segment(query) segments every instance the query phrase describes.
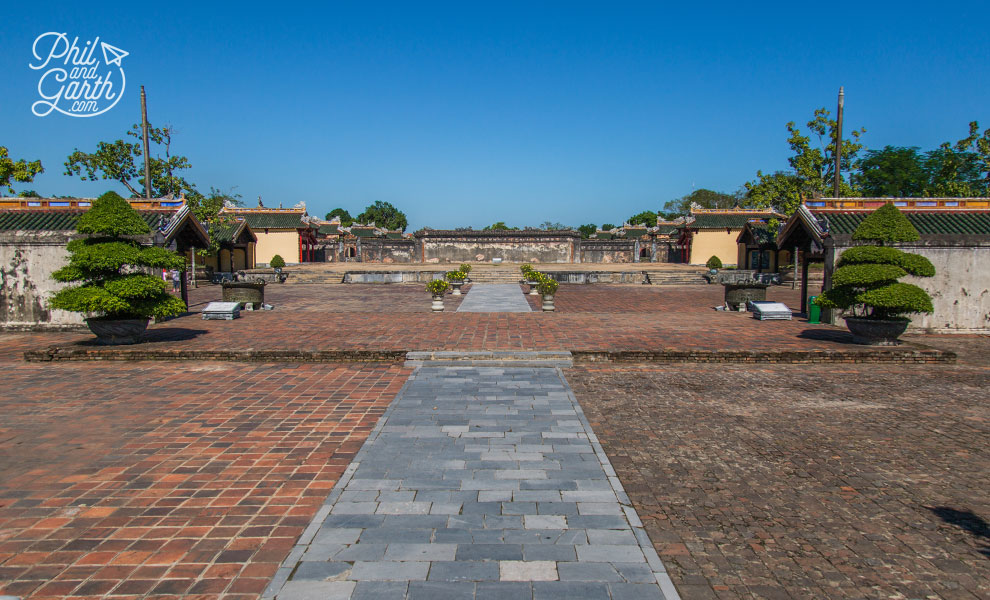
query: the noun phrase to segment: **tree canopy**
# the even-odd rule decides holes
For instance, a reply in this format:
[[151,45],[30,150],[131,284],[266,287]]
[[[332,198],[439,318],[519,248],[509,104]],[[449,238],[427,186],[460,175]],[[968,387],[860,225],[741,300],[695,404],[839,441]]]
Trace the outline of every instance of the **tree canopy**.
[[594,224],[586,224],[578,227],[577,229],[581,234],[582,238],[587,239],[592,235],[596,233],[598,227]]
[[12,186],[12,182],[18,182],[25,183],[32,182],[35,176],[43,172],[44,169],[40,160],[28,161],[21,159],[15,160],[11,158],[7,147],[0,146],[0,188],[7,187],[8,191],[12,194],[16,193]]
[[356,219],[360,223],[367,224],[374,223],[378,226],[391,230],[397,230],[404,231],[408,225],[407,218],[405,214],[389,203],[379,200],[365,209]]
[[340,217],[340,223],[342,227],[349,227],[354,221],[354,219],[346,209],[340,208],[335,208],[325,215],[326,220],[331,221],[336,217]]
[[[700,188],[680,198],[668,201],[665,205],[663,211],[667,218],[688,214],[693,203],[707,209],[713,209],[732,208],[738,204],[740,197],[738,193],[731,194],[712,190],[704,188]],[[655,218],[652,225],[656,225]]]
[[508,227],[504,221],[500,221],[488,226],[487,226],[482,229],[484,231],[496,231],[517,230],[520,228],[516,227]]
[[628,219],[628,223],[632,225],[642,225],[646,227],[655,227],[657,223],[657,213],[652,211],[647,210],[632,216]]

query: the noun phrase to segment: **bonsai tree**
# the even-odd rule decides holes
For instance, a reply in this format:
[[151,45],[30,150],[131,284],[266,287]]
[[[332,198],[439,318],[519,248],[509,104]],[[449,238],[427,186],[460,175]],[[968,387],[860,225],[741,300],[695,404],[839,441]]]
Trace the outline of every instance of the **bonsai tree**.
[[712,255],[705,264],[708,269],[720,269],[724,267],[721,261],[718,256]]
[[269,264],[274,269],[280,269],[285,267],[286,265],[285,261],[280,255],[276,254],[272,258]]
[[907,218],[890,202],[866,217],[853,233],[853,240],[873,242],[873,245],[861,245],[846,250],[840,257],[832,281],[834,287],[818,296],[816,303],[822,307],[839,309],[856,317],[875,320],[908,320],[901,315],[911,313],[931,313],[933,309],[931,298],[921,287],[897,281],[906,275],[929,277],[935,275],[935,268],[927,258],[888,246],[892,243],[916,241],[921,236]]
[[50,298],[50,306],[57,309],[93,314],[102,319],[135,319],[164,318],[181,314],[187,309],[182,300],[169,294],[160,275],[149,275],[148,269],[184,269],[186,259],[162,247],[144,246],[133,237],[151,234],[150,227],[124,198],[113,192],[107,192],[94,201],[92,207],[79,218],[76,231],[89,237],[72,240],[66,246],[70,254],[69,264],[54,272],[52,277],[59,282],[76,283],[57,292]]
[[472,270],[472,266],[467,263],[463,263],[459,265],[459,269],[458,270],[463,273],[467,276],[470,272]]
[[426,290],[434,296],[443,296],[448,291],[450,286],[446,280],[442,279],[434,279],[426,284]]
[[445,280],[452,282],[463,282],[466,276],[465,272],[459,271],[450,271],[445,274]]

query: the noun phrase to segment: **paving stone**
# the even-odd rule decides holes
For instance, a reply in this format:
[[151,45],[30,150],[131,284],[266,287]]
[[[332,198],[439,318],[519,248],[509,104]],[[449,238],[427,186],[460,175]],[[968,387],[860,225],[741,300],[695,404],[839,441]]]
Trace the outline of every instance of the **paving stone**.
[[355,582],[346,581],[319,582],[315,581],[290,581],[285,584],[276,596],[277,600],[349,600],[355,587]]
[[385,555],[385,561],[453,561],[458,546],[454,544],[440,544],[436,543],[426,544],[389,543]]
[[566,562],[558,565],[559,579],[562,581],[589,581],[622,582],[623,578],[621,576],[612,565],[606,562],[597,563],[593,562]]
[[583,546],[576,546],[579,561],[584,562],[607,562],[611,561],[620,562],[645,562],[645,558],[643,552],[638,545],[620,545],[591,544]]
[[500,580],[505,581],[554,581],[558,579],[556,564],[554,561],[499,561]]
[[363,581],[359,581],[356,585],[351,596],[351,600],[405,600],[408,586],[407,582],[364,581]]
[[492,561],[451,561],[449,562],[434,562],[430,569],[428,580],[447,581],[499,581],[499,563]]
[[611,597],[616,600],[666,600],[657,585],[650,585],[627,583],[609,583],[608,586]]
[[372,562],[355,562],[350,576],[351,580],[384,581],[406,581],[425,580],[430,566],[430,562],[405,562],[376,561]]
[[351,569],[351,564],[344,562],[301,562],[292,575],[291,580],[316,580],[320,581],[339,580],[345,580]]
[[533,600],[601,600],[610,597],[607,584],[596,582],[533,582]]
[[474,583],[451,582],[410,582],[407,596],[408,600],[472,600],[474,596],[475,587]]
[[469,544],[471,545],[460,544],[457,548],[456,556],[457,560],[523,560],[522,548],[522,544]]

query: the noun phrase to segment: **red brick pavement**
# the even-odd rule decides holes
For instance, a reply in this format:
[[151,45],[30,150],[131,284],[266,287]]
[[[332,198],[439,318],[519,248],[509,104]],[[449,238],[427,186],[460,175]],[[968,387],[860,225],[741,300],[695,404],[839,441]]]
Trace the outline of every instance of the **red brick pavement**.
[[[854,344],[845,329],[824,325],[810,325],[804,320],[760,322],[747,313],[716,312],[711,307],[721,302],[722,286],[653,287],[576,285],[562,286],[557,295],[558,313],[428,313],[429,297],[419,286],[391,285],[275,285],[266,298],[276,306],[274,311],[248,312],[236,321],[204,321],[195,314],[152,326],[146,336],[146,342],[131,348],[208,349],[248,348],[274,350],[584,350],[599,351],[672,349],[677,350],[869,350]],[[0,338],[0,354],[46,347],[53,344],[91,344],[92,335],[71,333]],[[770,298],[783,299],[794,308],[796,292],[787,288],[771,288]],[[194,307],[202,305],[205,296],[217,294],[217,287],[198,290]]]
[[0,594],[45,598],[160,597],[256,599],[409,374],[396,365],[318,365],[103,363],[40,365],[5,361],[0,428]]
[[990,337],[951,340],[965,365],[927,367],[848,365],[812,369],[804,366],[684,365],[646,368],[573,368],[566,375],[683,597],[694,599],[921,598],[990,599],[990,415],[986,401],[990,378],[984,357],[990,352]]

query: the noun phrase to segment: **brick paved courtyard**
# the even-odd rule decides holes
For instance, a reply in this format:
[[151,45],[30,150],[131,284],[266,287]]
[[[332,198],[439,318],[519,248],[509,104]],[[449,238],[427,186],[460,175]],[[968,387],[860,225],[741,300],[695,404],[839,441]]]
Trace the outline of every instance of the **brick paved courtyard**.
[[819,371],[796,365],[768,367],[685,365],[624,370],[576,368],[565,372],[683,598],[990,598],[990,410],[988,406],[990,337],[947,338],[967,363],[959,366],[898,367],[842,366]]

